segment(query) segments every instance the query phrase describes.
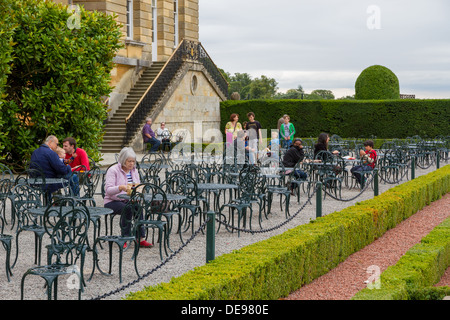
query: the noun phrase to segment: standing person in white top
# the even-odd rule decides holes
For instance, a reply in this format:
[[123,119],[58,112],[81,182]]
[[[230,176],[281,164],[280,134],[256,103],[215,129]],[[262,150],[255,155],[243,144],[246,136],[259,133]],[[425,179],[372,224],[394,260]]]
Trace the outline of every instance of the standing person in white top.
[[161,143],[161,150],[164,150],[166,145],[168,145],[170,151],[170,141],[171,133],[167,128],[165,122],[161,122],[160,126],[156,131],[156,137]]

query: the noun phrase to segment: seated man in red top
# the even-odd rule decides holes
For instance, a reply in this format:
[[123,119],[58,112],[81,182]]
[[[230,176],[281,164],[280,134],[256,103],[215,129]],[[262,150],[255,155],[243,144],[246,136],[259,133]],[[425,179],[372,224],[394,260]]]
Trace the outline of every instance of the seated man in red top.
[[63,148],[66,152],[65,163],[70,165],[73,171],[90,170],[88,157],[86,151],[81,148],[76,148],[76,141],[73,137],[68,137],[63,140]]
[[374,144],[372,140],[368,140],[364,142],[365,151],[360,149],[360,157],[363,165],[354,166],[351,170],[351,172],[361,186],[364,187],[365,181],[361,176],[361,172],[366,171],[372,171],[375,167],[377,158],[377,154],[374,149]]

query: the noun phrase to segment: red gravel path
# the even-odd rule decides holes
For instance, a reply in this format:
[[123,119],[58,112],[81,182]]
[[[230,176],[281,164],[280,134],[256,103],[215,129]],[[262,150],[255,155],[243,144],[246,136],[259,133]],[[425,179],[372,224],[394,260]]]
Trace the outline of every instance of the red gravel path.
[[[381,237],[361,250],[353,254],[335,268],[326,274],[318,278],[294,292],[284,299],[289,300],[348,300],[359,291],[368,286],[365,282],[371,276],[367,271],[368,266],[377,265],[382,273],[389,266],[396,264],[399,259],[413,246],[417,243],[450,215],[450,193],[448,193],[440,199],[432,203],[401,223],[393,229],[389,230]],[[448,269],[446,273],[441,279],[439,285],[450,285],[450,273]]]

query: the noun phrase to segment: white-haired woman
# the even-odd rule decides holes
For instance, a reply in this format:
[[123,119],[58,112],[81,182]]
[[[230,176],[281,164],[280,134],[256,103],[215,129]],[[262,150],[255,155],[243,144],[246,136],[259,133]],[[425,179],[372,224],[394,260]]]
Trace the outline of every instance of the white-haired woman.
[[[105,189],[104,206],[113,210],[113,214],[122,214],[127,201],[118,197],[118,195],[127,193],[127,185],[131,183],[136,184],[140,183],[139,175],[136,166],[136,155],[133,149],[125,147],[120,152],[118,156],[118,163],[112,166],[107,170],[105,182]],[[141,228],[139,233],[141,238],[140,243],[140,247],[152,247],[153,245],[145,241],[145,228]],[[125,226],[121,226],[122,232],[122,236],[130,236],[130,227]],[[124,214],[126,214],[127,220],[131,220],[131,210],[127,210]]]

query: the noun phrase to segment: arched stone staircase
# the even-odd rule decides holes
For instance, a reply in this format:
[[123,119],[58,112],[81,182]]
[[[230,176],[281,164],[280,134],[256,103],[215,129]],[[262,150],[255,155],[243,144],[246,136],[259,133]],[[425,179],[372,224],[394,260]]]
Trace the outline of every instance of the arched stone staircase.
[[101,148],[101,153],[118,153],[125,146],[132,145],[133,141],[138,137],[147,116],[151,116],[154,118],[161,112],[167,102],[169,97],[174,93],[180,81],[186,74],[189,69],[194,68],[201,69],[203,74],[207,75],[208,81],[214,88],[223,101],[228,98],[228,84],[218,69],[204,49],[201,43],[193,41],[183,40],[179,45],[167,62],[161,62],[153,63],[151,67],[144,71],[142,75],[131,90],[122,104],[106,124],[104,139]]
[[123,144],[123,140],[126,133],[126,124],[125,119],[130,113],[145,93],[148,88],[152,83],[166,62],[154,62],[151,67],[145,70],[135,85],[130,91],[124,101],[106,124],[104,139],[101,148],[101,153],[119,153]]

